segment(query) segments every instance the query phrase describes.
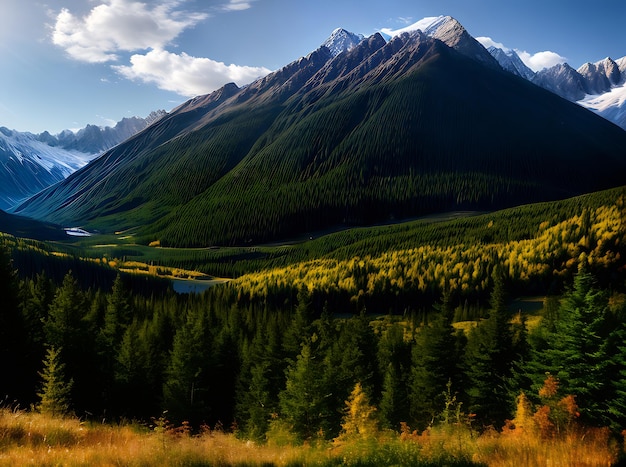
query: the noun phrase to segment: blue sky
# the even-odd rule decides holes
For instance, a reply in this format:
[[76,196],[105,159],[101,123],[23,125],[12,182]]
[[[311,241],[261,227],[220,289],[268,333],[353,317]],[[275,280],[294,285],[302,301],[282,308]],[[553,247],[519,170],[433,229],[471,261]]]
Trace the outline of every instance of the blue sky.
[[482,37],[518,51],[535,69],[564,60],[576,68],[588,61],[594,62],[609,56],[616,59],[626,55],[624,28],[626,2],[622,0],[589,2],[538,0],[507,2],[500,0],[428,0],[424,1],[392,0],[374,2],[326,0],[0,0],[0,126],[24,131],[57,133],[66,128],[79,128],[88,124],[109,125],[126,116],[143,116],[156,109],[170,110],[194,95],[207,93],[230,81],[243,85],[316,49],[338,26],[367,36],[383,29],[398,29],[428,16],[449,15],[460,21],[473,36]]

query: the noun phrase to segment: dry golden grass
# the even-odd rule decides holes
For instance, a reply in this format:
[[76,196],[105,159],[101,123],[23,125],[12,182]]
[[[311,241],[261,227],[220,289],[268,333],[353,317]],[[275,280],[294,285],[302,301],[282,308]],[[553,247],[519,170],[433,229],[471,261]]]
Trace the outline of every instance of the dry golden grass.
[[472,460],[482,462],[494,467],[543,466],[609,466],[614,464],[617,460],[619,449],[616,443],[610,440],[608,430],[598,429],[589,429],[570,433],[561,437],[546,439],[528,434],[487,436],[481,436],[477,441],[477,452]]
[[198,466],[206,465],[231,466],[360,465],[364,466],[389,465],[433,465],[546,466],[606,466],[616,462],[620,447],[608,436],[608,431],[599,429],[580,430],[559,438],[544,439],[519,430],[486,433],[479,436],[467,427],[440,427],[418,434],[405,427],[401,436],[391,432],[380,432],[379,436],[365,440],[356,439],[337,443],[321,442],[315,445],[287,446],[270,443],[262,445],[240,440],[231,434],[208,430],[192,437],[187,429],[150,429],[143,426],[128,424],[119,426],[84,423],[74,418],[59,419],[35,413],[18,411],[0,410],[0,466],[30,465],[37,466]]

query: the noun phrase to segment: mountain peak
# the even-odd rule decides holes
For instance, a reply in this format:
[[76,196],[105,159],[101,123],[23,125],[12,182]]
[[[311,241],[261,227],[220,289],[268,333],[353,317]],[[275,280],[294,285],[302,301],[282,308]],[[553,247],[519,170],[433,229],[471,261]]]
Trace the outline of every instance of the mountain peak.
[[513,50],[506,50],[492,46],[487,49],[487,50],[498,62],[503,69],[523,78],[531,80],[535,73],[525,65],[517,53]]
[[341,53],[352,49],[364,39],[363,35],[350,32],[342,28],[336,28],[331,34],[327,40],[322,45],[328,48],[334,58]]
[[418,30],[427,36],[441,41],[448,46],[456,50],[462,54],[487,66],[493,69],[500,69],[501,67],[495,58],[475,39],[471,36],[461,24],[452,16],[443,16],[428,17],[403,28],[396,30],[383,29],[382,32],[388,38],[394,37],[403,33],[412,33]]

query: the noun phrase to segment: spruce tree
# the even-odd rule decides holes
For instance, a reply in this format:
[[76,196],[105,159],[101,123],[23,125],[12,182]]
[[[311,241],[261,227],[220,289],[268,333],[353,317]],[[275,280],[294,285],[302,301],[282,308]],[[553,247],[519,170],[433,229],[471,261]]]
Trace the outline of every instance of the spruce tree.
[[380,410],[379,414],[381,423],[385,428],[398,429],[401,422],[408,421],[409,408],[408,393],[408,382],[411,366],[411,344],[405,340],[403,326],[394,322],[386,327],[378,343],[378,359],[379,371],[382,376],[382,391],[379,406]]
[[115,348],[119,345],[125,329],[132,319],[132,314],[129,296],[125,289],[120,275],[118,274],[113,284],[112,290],[110,294],[107,298],[107,305],[104,317],[104,324],[102,332],[107,342],[111,348]]
[[588,272],[586,264],[583,260],[575,277],[572,289],[566,293],[561,303],[554,331],[547,334],[547,347],[535,354],[535,380],[539,382],[542,374],[548,372],[558,377],[563,394],[576,396],[583,420],[596,424],[610,424],[608,401],[614,397],[609,382],[613,373],[614,349],[610,350],[610,330],[606,320],[610,317],[608,294],[598,288],[592,275]]
[[24,319],[19,306],[19,292],[20,286],[16,271],[13,266],[9,252],[4,245],[0,245],[0,370],[3,376],[0,380],[0,400],[5,399],[11,403],[20,401],[28,392],[29,372],[30,368],[25,354],[27,350],[24,346],[24,342],[28,343]]
[[295,362],[290,365],[286,372],[286,387],[280,394],[280,404],[281,414],[287,423],[292,427],[292,431],[302,440],[311,439],[327,426],[328,409],[327,398],[328,393],[325,389],[324,383],[322,379],[323,373],[319,356],[312,351],[311,344],[305,342]]
[[164,407],[168,411],[172,421],[179,423],[186,421],[196,424],[208,421],[212,403],[208,399],[209,387],[211,380],[211,334],[206,321],[206,312],[189,312],[185,323],[175,334],[163,389]]
[[443,299],[435,318],[417,333],[412,351],[412,364],[410,378],[410,389],[409,394],[410,410],[413,424],[422,429],[434,422],[437,414],[441,412],[444,402],[443,394],[449,381],[452,381],[452,391],[456,392],[460,389],[462,380],[462,370],[460,366],[460,357],[455,329],[452,325],[453,312],[448,293],[444,293]]
[[479,422],[486,426],[491,425],[498,429],[510,415],[512,411],[513,400],[508,388],[508,381],[512,374],[513,363],[517,357],[514,352],[513,337],[510,324],[510,317],[507,313],[503,278],[497,269],[493,275],[494,283],[490,303],[489,317],[472,331],[469,337],[465,357],[466,374],[468,379],[467,384],[468,409],[471,413],[475,413]]
[[65,366],[61,360],[61,356],[60,349],[58,350],[53,347],[49,347],[46,354],[43,371],[39,374],[42,380],[42,386],[41,390],[38,394],[40,401],[36,408],[42,413],[54,416],[61,416],[65,415],[69,412],[71,400],[71,392],[73,381],[66,379]]
[[102,389],[101,372],[96,359],[95,350],[96,340],[84,319],[89,310],[89,304],[84,294],[80,289],[76,280],[70,271],[64,278],[62,286],[57,289],[44,324],[44,330],[47,345],[59,349],[60,356],[66,367],[67,376],[74,380],[72,399],[76,410],[85,410],[95,414],[102,409]]

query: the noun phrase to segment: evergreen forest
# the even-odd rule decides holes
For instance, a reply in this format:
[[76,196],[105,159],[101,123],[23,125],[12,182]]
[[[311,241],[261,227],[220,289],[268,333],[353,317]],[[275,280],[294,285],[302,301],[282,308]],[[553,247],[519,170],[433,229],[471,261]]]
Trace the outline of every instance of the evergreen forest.
[[[623,188],[558,202],[533,205],[495,213],[435,222],[419,222],[340,232],[290,247],[276,246],[254,256],[238,254],[243,265],[230,260],[232,281],[197,294],[175,294],[164,280],[119,272],[112,260],[89,258],[89,247],[69,255],[70,247],[3,235],[0,262],[1,311],[0,316],[0,361],[3,367],[0,389],[5,407],[111,423],[127,420],[184,427],[194,433],[213,426],[260,444],[275,440],[296,444],[334,440],[375,429],[415,436],[441,424],[463,424],[478,432],[522,429],[531,422],[547,438],[566,432],[574,424],[605,429],[617,441],[626,425],[626,230]],[[539,306],[529,310],[521,305],[521,297],[533,296]],[[219,265],[208,260],[203,266],[209,270]],[[189,255],[187,265],[199,259]]]

